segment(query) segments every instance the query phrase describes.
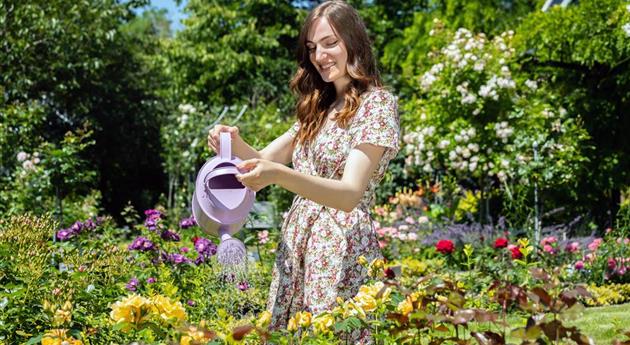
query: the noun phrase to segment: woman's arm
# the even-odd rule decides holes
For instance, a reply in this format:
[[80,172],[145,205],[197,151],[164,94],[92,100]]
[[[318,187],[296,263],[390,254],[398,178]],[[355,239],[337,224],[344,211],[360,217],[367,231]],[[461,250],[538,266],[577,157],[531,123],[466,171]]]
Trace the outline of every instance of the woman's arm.
[[371,177],[377,167],[385,149],[375,145],[364,143],[351,150],[346,162],[341,180],[337,180],[304,174],[280,164],[261,159],[255,159],[244,162],[238,167],[249,172],[237,176],[237,179],[250,189],[257,191],[270,184],[274,183],[288,190],[322,205],[349,212],[355,208],[362,198]]
[[218,146],[220,132],[226,132],[230,133],[232,140],[232,154],[244,160],[255,159],[264,159],[283,164],[287,164],[291,161],[291,157],[294,149],[293,138],[290,134],[286,133],[277,138],[262,150],[258,151],[245,142],[239,134],[239,128],[220,125],[218,125],[209,133],[208,140],[208,145],[210,149],[218,153],[219,145]]
[[260,157],[258,157],[264,159],[285,165],[291,162],[293,153],[295,146],[293,142],[293,137],[289,133],[285,133],[277,138],[269,144],[263,149],[259,151]]

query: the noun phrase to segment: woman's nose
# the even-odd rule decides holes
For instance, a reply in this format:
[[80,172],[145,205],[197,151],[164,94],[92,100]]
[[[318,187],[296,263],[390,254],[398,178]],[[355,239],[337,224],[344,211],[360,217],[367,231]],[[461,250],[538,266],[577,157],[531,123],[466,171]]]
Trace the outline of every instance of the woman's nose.
[[327,55],[323,48],[317,47],[315,53],[315,57],[317,62],[323,62],[323,60],[326,56]]

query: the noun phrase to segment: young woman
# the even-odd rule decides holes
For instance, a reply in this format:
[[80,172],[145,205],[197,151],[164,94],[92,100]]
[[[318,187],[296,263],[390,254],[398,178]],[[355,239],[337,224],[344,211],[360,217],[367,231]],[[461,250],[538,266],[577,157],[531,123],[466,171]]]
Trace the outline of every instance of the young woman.
[[[374,189],[382,178],[389,162],[399,150],[399,121],[395,97],[382,87],[366,29],[356,10],[343,1],[329,1],[317,6],[307,17],[300,34],[297,53],[298,69],[289,86],[299,97],[296,107],[297,121],[287,132],[258,152],[241,139],[237,128],[219,125],[209,132],[208,147],[217,152],[219,132],[230,132],[233,139],[233,154],[245,160],[239,168],[243,173],[237,176],[243,185],[257,191],[273,183],[297,194],[282,226],[282,239],[277,252],[267,309],[272,313],[272,328],[286,327],[288,319],[298,311],[307,310],[316,314],[334,307],[338,296],[345,299],[353,297],[368,274],[356,260],[362,255],[370,261],[381,256],[369,211],[374,199]],[[291,162],[293,169],[284,165]]]

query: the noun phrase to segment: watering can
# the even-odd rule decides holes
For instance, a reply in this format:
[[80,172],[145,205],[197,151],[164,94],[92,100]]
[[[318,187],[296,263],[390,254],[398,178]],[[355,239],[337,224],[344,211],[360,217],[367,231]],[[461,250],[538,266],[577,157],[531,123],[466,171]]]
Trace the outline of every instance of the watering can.
[[223,131],[220,135],[220,150],[219,155],[206,162],[198,172],[192,199],[192,211],[194,219],[204,232],[219,237],[221,242],[217,250],[217,260],[224,265],[234,265],[245,262],[246,254],[246,248],[242,242],[232,236],[243,227],[252,208],[255,200],[255,192],[247,188],[236,179],[236,175],[240,173],[236,166],[243,161],[231,153],[231,135]]

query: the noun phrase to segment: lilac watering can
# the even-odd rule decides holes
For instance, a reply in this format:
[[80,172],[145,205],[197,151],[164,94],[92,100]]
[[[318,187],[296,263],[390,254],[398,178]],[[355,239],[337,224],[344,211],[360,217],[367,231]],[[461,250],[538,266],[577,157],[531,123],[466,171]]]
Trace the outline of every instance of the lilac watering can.
[[247,188],[238,181],[235,175],[240,173],[235,166],[243,161],[231,153],[231,137],[229,133],[221,132],[220,137],[220,150],[219,155],[206,162],[197,174],[194,192],[192,198],[192,213],[196,222],[205,232],[220,238],[221,242],[217,250],[217,260],[224,265],[234,265],[244,263],[246,258],[246,249],[243,242],[231,236],[240,230],[245,223],[254,203],[255,197],[255,192]]

